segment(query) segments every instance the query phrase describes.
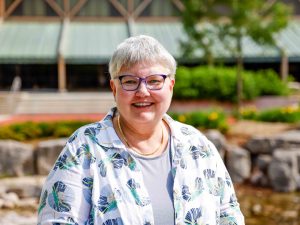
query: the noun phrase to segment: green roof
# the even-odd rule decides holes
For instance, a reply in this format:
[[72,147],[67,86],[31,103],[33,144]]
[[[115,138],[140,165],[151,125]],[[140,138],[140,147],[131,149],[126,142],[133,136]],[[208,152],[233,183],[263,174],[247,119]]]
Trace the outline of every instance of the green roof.
[[4,22],[0,27],[0,62],[3,63],[56,63],[57,59],[57,48],[59,39],[61,23],[30,23]]
[[[64,57],[67,64],[107,64],[114,50],[120,42],[131,35],[136,35],[143,34],[150,35],[158,39],[175,58],[182,60],[180,44],[180,40],[187,40],[187,37],[180,22],[136,22],[128,24],[121,22],[70,22],[64,28],[61,23],[49,22],[45,23],[29,22],[3,22],[0,26],[0,63],[56,63],[59,53]],[[288,27],[276,35],[277,44],[285,50],[288,56],[290,61],[300,62],[300,21],[292,21]],[[254,62],[279,61],[281,57],[279,48],[258,45],[248,38],[243,39],[244,60]],[[214,49],[216,55],[221,57],[232,58],[231,54],[226,50],[220,42],[215,44]],[[201,50],[196,52],[195,60],[199,60],[203,54]],[[64,38],[63,45],[59,48],[62,29]]]
[[175,22],[161,23],[157,22],[153,23],[146,23],[138,22],[132,24],[133,36],[143,34],[152,36],[158,40],[175,58],[180,58],[181,56],[180,41],[186,39],[186,35],[185,34],[182,26],[181,23]]
[[93,23],[87,23],[73,22],[68,25],[66,32],[66,43],[64,49],[62,53],[65,58],[66,63],[77,63],[81,64],[90,63],[92,64],[107,63],[117,45],[121,42],[128,37],[128,32],[126,23],[101,23],[97,22]]

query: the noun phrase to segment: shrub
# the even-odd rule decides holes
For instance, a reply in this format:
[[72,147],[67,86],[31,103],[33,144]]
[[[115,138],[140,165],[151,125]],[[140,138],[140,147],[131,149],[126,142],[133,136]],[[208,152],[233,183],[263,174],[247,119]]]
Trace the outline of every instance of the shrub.
[[265,70],[259,71],[255,74],[256,84],[260,93],[259,94],[260,96],[265,95],[287,95],[289,92],[288,85],[280,80],[278,75],[272,70],[268,69],[270,70]]
[[170,113],[170,116],[174,119],[179,121],[180,122],[188,124],[193,126],[199,129],[217,129],[224,133],[228,130],[228,125],[226,120],[226,116],[222,111],[218,110],[213,110],[205,112],[200,111],[187,113]]
[[[234,102],[236,101],[236,85],[237,81],[235,68],[223,67],[214,67],[200,66],[193,68],[179,67],[176,76],[176,84],[174,88],[174,98],[179,99],[211,99]],[[277,74],[271,70],[266,70],[264,71],[255,72],[249,71],[243,71],[243,99],[247,100],[251,100],[261,95],[284,95],[288,93],[288,87],[286,83],[282,82]]]
[[299,107],[295,107],[289,106],[288,107],[273,109],[267,110],[262,112],[257,115],[257,120],[261,121],[272,122],[280,122],[295,123],[300,121],[300,111]]
[[258,112],[255,108],[245,108],[241,110],[241,115],[243,119],[254,120],[258,121],[271,122],[276,122],[295,123],[300,122],[300,110],[299,106],[288,106],[286,107],[270,109]]
[[27,141],[35,139],[51,137],[67,137],[71,135],[75,130],[84,125],[91,122],[89,121],[59,121],[57,122],[37,122],[39,123],[33,122],[27,122],[9,125],[0,127],[0,139],[11,139],[21,141]]

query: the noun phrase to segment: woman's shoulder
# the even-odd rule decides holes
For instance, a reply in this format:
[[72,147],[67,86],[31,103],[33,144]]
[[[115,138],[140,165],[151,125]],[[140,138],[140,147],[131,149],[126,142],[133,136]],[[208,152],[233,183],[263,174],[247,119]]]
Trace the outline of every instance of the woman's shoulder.
[[194,138],[196,137],[198,138],[202,138],[206,139],[203,133],[198,129],[191,125],[180,122],[176,120],[175,120],[168,115],[166,115],[164,119],[165,119],[170,127],[172,133],[176,136],[182,136]]
[[99,121],[93,122],[82,126],[75,131],[73,133],[69,138],[67,143],[71,143],[77,140],[81,142],[82,141],[88,139],[99,137],[99,136],[101,133],[101,131],[107,131],[111,129],[107,129],[111,127],[112,127],[112,123],[110,119],[106,117],[105,118]]

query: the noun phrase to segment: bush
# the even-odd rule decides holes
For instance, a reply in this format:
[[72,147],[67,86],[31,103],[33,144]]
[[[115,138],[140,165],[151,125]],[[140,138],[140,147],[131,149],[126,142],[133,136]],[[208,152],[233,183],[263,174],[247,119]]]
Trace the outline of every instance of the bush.
[[200,111],[188,113],[170,113],[170,116],[174,119],[179,121],[180,122],[188,124],[193,126],[199,129],[217,129],[221,131],[223,133],[227,132],[228,128],[228,125],[226,120],[226,116],[222,111],[216,110],[213,110],[205,112]]
[[[236,85],[237,87],[236,69],[227,67],[212,67],[202,66],[193,68],[179,67],[176,76],[176,84],[174,88],[174,98],[179,99],[212,99],[222,101],[236,102]],[[286,83],[282,82],[277,74],[271,70],[254,72],[248,71],[243,71],[243,91],[242,95],[244,100],[251,100],[262,95],[284,95],[288,93],[288,87]]]
[[285,107],[266,110],[259,112],[254,108],[245,108],[241,110],[241,115],[243,119],[254,120],[258,121],[271,122],[276,122],[295,123],[300,122],[300,110],[299,106],[289,106]]
[[257,85],[260,92],[259,94],[260,96],[265,95],[287,95],[289,92],[288,85],[280,80],[278,74],[277,74],[272,70],[268,69],[270,70],[266,70],[260,71],[255,74],[256,84]]
[[267,110],[262,112],[257,115],[257,120],[261,121],[272,122],[278,122],[295,123],[300,121],[300,109],[298,108],[293,107],[289,106],[289,107],[280,108]]
[[91,122],[89,121],[60,121],[58,122],[41,122],[37,123],[33,122],[27,122],[9,125],[0,127],[0,139],[11,139],[21,141],[27,141],[41,138],[56,137],[67,137],[71,135],[75,130],[84,125]]

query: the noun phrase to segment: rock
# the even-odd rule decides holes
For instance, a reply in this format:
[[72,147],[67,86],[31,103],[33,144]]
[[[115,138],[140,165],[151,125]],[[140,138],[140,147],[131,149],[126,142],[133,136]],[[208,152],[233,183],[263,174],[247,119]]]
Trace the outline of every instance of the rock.
[[272,160],[272,156],[268,155],[258,155],[258,157],[256,159],[253,164],[252,173],[250,179],[251,184],[258,185],[256,186],[268,187],[270,186],[270,182],[268,176],[268,168]]
[[4,191],[3,192],[0,197],[2,198],[7,194],[5,193],[11,192],[15,193],[19,198],[28,198],[32,197],[39,198],[40,196],[41,191],[43,183],[44,183],[46,178],[43,176],[25,176],[27,177],[12,178],[8,178],[0,179],[0,187],[2,187]]
[[34,167],[33,146],[31,145],[11,140],[3,140],[5,141],[0,141],[0,176],[22,176],[26,174],[33,174],[34,172]]
[[37,223],[37,217],[35,213],[32,213],[28,215],[22,215],[21,213],[17,213],[13,211],[10,211],[5,213],[0,213],[0,224],[11,225],[36,225]]
[[225,138],[223,134],[217,130],[214,130],[212,129],[205,132],[205,136],[213,143],[219,152],[222,158],[224,159],[225,152],[227,143]]
[[2,208],[4,204],[4,201],[1,197],[0,199],[0,210]]
[[276,149],[273,154],[273,159],[268,169],[268,175],[270,179],[273,189],[277,191],[289,192],[296,191],[300,186],[300,153],[299,149]]
[[15,207],[18,203],[19,202],[19,198],[17,194],[12,192],[10,192],[3,196],[3,198],[4,202],[2,207],[6,209],[11,209],[15,208]]
[[34,211],[36,211],[38,207],[39,199],[37,198],[24,198],[26,199],[21,199],[16,205],[17,208],[20,209],[24,209]]
[[226,148],[231,149],[226,152],[226,165],[229,173],[234,183],[240,183],[249,178],[250,177],[251,169],[251,164],[250,153],[246,150],[237,146],[231,145],[229,148],[229,146]]
[[257,216],[262,214],[262,205],[260,204],[255,204],[253,205],[251,210],[253,214]]
[[274,148],[275,143],[273,139],[274,138],[266,137],[256,136],[252,138],[243,146],[253,154],[272,154],[272,152]]
[[291,131],[287,131],[275,136],[274,138],[275,142],[275,148],[282,148],[286,149],[291,148],[299,148],[299,152],[300,150],[300,130],[289,130]]
[[53,167],[55,162],[66,143],[67,139],[63,138],[61,139],[57,139],[53,140],[43,141],[38,144],[36,149],[37,163],[37,170],[39,175],[47,175]]
[[263,155],[259,155],[255,161],[254,166],[260,169],[261,171],[266,172],[268,168],[268,167],[272,160],[272,156],[268,155],[261,154]]

